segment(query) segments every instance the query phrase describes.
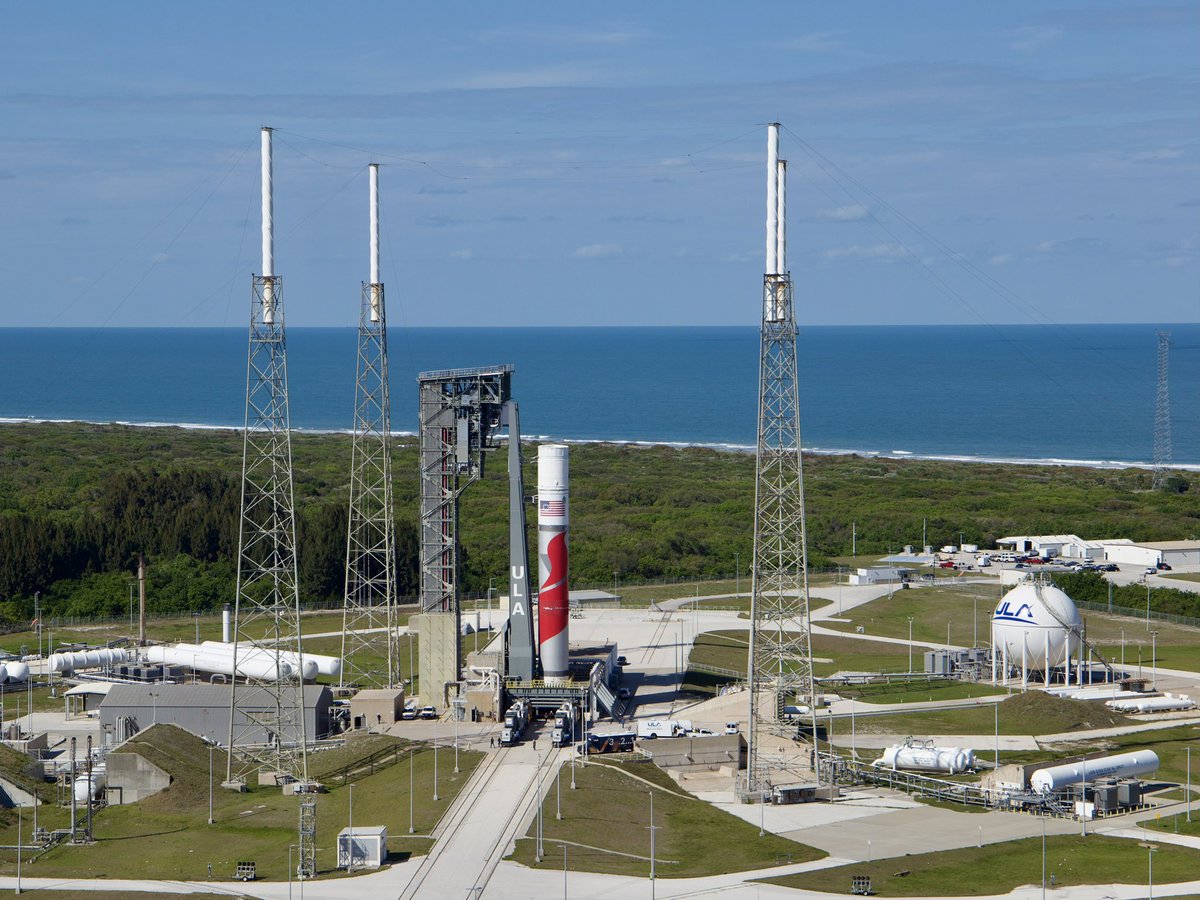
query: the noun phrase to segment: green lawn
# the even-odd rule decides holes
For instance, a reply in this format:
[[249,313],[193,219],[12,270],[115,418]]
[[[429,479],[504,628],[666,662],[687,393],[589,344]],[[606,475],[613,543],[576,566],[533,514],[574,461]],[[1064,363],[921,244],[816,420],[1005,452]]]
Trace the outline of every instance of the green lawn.
[[[535,823],[526,837],[518,840],[512,858],[528,866],[561,870],[563,863],[562,841],[567,841],[567,865],[571,870],[645,876],[649,873],[650,792],[654,794],[654,808],[656,876],[661,878],[696,877],[812,860],[825,856],[820,850],[770,834],[759,838],[758,828],[687,794],[651,763],[632,761],[621,765],[593,764],[576,769],[577,790],[569,791],[569,772],[562,774],[562,821],[555,820],[557,797],[553,783],[548,787],[543,807],[545,859],[535,864]],[[625,774],[632,773],[663,787],[659,791]]]
[[[42,876],[206,879],[209,863],[216,878],[230,876],[237,860],[255,860],[260,877],[277,881],[287,879],[288,845],[295,843],[300,802],[276,789],[255,787],[243,794],[215,789],[214,826],[207,825],[208,779],[208,749],[197,738],[170,726],[158,725],[138,735],[130,744],[173,775],[172,787],[137,804],[107,807],[95,814],[93,846],[59,846],[39,858],[33,871]],[[438,750],[438,801],[433,801],[434,752],[426,744],[414,744],[412,780],[414,784],[414,837],[409,836],[409,757],[353,782],[354,823],[388,826],[390,858],[395,861],[429,850],[429,833],[484,755],[460,750],[460,774],[453,774],[453,751]],[[319,872],[332,871],[334,838],[348,822],[350,787],[331,786],[328,793],[314,795],[317,804]],[[39,811],[39,826],[51,828],[66,826],[70,810],[48,807]],[[324,762],[320,753],[311,756],[314,775],[354,760],[353,748]],[[0,845],[16,844],[16,817],[7,809],[0,820]],[[15,875],[15,851],[0,851],[0,875]],[[361,745],[361,756],[379,749],[377,740]],[[224,767],[223,752],[214,753],[218,779]],[[31,819],[23,818],[25,840],[29,840]]]
[[933,680],[923,683],[913,683],[898,680],[892,682],[861,685],[834,686],[829,689],[844,698],[852,698],[865,704],[886,704],[959,699],[992,696],[1004,693],[1005,689],[984,683],[949,680]]
[[1160,573],[1164,578],[1194,582],[1200,582],[1200,573],[1172,573],[1168,574]]
[[[1129,724],[1130,720],[1107,709],[1101,701],[1077,701],[1054,697],[1039,691],[1030,691],[1023,694],[1017,694],[999,704],[999,733],[1010,735],[1048,734]],[[940,734],[988,734],[994,732],[994,703],[985,705],[938,709],[883,716],[858,718],[857,726],[860,731],[891,734],[935,735]]]
[[976,639],[985,645],[988,641],[990,617],[1000,595],[999,585],[979,585],[919,587],[900,591],[846,611],[840,618],[848,621],[823,623],[831,628],[853,632],[859,626],[869,635],[906,639],[910,636],[908,618],[912,617],[912,638],[914,642],[944,644],[947,639],[948,624],[951,644],[970,646]]
[[[1023,885],[1040,885],[1042,877],[1042,839],[1038,837],[983,846],[878,860],[764,880],[803,890],[849,893],[852,875],[869,875],[875,893],[885,897],[925,896],[958,897],[1006,893]],[[1149,850],[1134,840],[1087,836],[1048,836],[1046,843],[1046,884],[1053,875],[1057,887],[1096,884],[1143,884],[1147,882]],[[1165,884],[1194,880],[1200,870],[1200,851],[1160,842],[1154,854],[1154,883]]]

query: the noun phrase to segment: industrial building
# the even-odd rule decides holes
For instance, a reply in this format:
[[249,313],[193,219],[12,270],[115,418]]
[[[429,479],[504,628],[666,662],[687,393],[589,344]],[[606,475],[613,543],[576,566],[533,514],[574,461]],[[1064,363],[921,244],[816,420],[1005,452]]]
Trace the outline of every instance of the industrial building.
[[999,547],[1020,555],[1035,555],[1045,557],[1054,557],[1059,556],[1070,559],[1091,560],[1104,560],[1108,558],[1107,551],[1112,547],[1131,544],[1129,539],[1088,540],[1072,534],[1012,536],[997,539],[995,543]]
[[1200,565],[1200,541],[1192,540],[1179,540],[1159,542],[1114,544],[1106,548],[1106,560],[1117,563],[1122,563],[1148,567]]
[[[119,743],[153,724],[173,724],[206,740],[223,744],[228,740],[230,716],[230,691],[228,685],[184,684],[113,684],[100,705],[100,720],[103,742],[108,745]],[[238,719],[235,723],[253,742],[267,744],[276,739],[262,723],[269,713],[274,716],[275,695],[256,685],[245,685],[239,690]],[[308,740],[322,738],[330,733],[332,694],[327,686],[305,685],[303,712]],[[285,733],[281,736],[284,743],[299,740],[300,734]],[[258,721],[250,719],[256,712]]]

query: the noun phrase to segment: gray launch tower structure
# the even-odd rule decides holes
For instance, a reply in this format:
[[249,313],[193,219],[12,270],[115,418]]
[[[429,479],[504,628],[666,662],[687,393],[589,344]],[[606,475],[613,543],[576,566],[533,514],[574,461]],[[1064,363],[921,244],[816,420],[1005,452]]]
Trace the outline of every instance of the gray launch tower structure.
[[797,779],[799,761],[782,715],[784,705],[813,700],[808,593],[806,527],[800,433],[795,321],[792,286],[785,255],[785,161],[778,159],[778,125],[771,124],[768,137],[766,268],[761,321],[750,647],[749,652],[749,723],[746,793],[760,799],[772,786]]
[[[275,678],[263,678],[255,689],[270,694],[270,704],[238,702],[249,693],[231,677],[227,785],[242,784],[253,770],[285,782],[291,779],[307,782],[307,737],[304,717],[294,500],[284,316],[280,279],[274,272],[271,129],[262,129],[262,274],[253,278],[249,335],[243,468],[233,640],[234,673],[239,672],[240,660],[267,660],[274,665]],[[259,736],[265,731],[271,738],[264,743]],[[295,665],[284,660],[294,652]]]
[[354,427],[351,470],[342,645],[342,684],[368,688],[391,688],[397,684],[399,659],[395,623],[396,592],[395,537],[391,467],[391,433],[385,296],[380,274],[378,165],[369,166],[370,210],[370,282],[362,286],[359,322]]

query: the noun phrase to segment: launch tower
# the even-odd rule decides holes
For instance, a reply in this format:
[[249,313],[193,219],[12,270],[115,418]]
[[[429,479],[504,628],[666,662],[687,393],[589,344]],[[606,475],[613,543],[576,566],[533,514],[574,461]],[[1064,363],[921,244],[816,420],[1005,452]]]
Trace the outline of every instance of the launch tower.
[[398,656],[395,623],[396,585],[394,520],[391,469],[391,433],[384,286],[380,278],[378,164],[369,165],[370,254],[370,282],[362,286],[358,343],[354,433],[352,451],[342,651],[342,684],[370,688],[393,688],[397,681]]
[[782,707],[813,700],[808,598],[806,528],[800,434],[795,322],[791,279],[787,271],[785,249],[785,161],[778,158],[778,124],[770,124],[768,134],[766,255],[761,326],[749,674],[749,720],[747,793],[759,797],[776,783],[798,780],[792,773],[799,761],[792,742],[787,739]]
[[[262,274],[253,277],[249,333],[242,486],[233,633],[233,672],[231,679],[227,785],[243,784],[252,770],[279,781],[307,780],[307,755],[301,665],[292,665],[283,658],[283,652],[295,653],[295,661],[302,664],[296,553],[295,519],[284,318],[280,279],[274,272],[271,128],[261,129],[262,214]],[[272,701],[263,708],[261,702],[238,702],[248,694],[236,676],[240,657],[274,658],[277,678],[261,680],[256,689],[268,692]],[[271,737],[267,743],[250,743],[250,735],[260,734],[263,728]]]

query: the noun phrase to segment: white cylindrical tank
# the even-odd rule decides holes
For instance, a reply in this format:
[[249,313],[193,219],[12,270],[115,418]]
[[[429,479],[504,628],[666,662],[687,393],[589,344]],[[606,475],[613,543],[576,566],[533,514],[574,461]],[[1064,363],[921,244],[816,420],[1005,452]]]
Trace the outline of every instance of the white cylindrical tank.
[[1172,696],[1168,695],[1160,697],[1146,697],[1139,699],[1119,699],[1107,701],[1106,705],[1115,711],[1125,713],[1145,713],[1190,710],[1196,707],[1196,703],[1186,696]]
[[[148,661],[192,668],[198,671],[212,674],[233,675],[233,652],[220,654],[208,652],[208,648],[196,645],[177,645],[152,647],[147,648],[145,654]],[[237,674],[241,677],[254,680],[275,681],[293,676],[294,667],[285,660],[277,659],[275,654],[255,651],[238,653]],[[311,671],[315,677],[316,670],[315,663],[310,668],[306,663],[306,670]]]
[[954,773],[965,771],[975,766],[975,754],[972,749],[935,747],[930,748],[901,745],[894,745],[884,750],[881,758],[872,763],[873,767],[899,770],[926,771]]
[[77,777],[73,784],[73,791],[75,802],[85,804],[100,797],[106,780],[104,768],[94,768],[90,778],[86,773]]
[[222,611],[222,643],[229,644],[232,640],[231,608],[229,604],[224,604]]
[[[310,680],[319,674],[336,677],[341,675],[342,667],[342,657],[311,653],[303,653],[305,679]],[[205,641],[199,646],[208,652],[232,653],[232,645],[228,645],[214,641]],[[289,663],[294,669],[298,664],[298,655],[291,651],[279,651],[280,658]],[[239,658],[248,651],[244,648],[239,653]]]
[[1082,623],[1076,606],[1067,594],[1052,585],[1041,585],[1025,582],[1004,594],[993,614],[993,639],[997,656],[1006,655],[1011,666],[1040,672],[1066,664],[1068,660],[1078,654],[1080,643],[1079,633]]
[[1090,782],[1101,777],[1130,777],[1154,773],[1159,767],[1159,758],[1154,751],[1142,750],[1112,756],[1066,764],[1035,770],[1030,778],[1031,789],[1040,793],[1056,791],[1084,781]]
[[4,667],[7,681],[11,683],[26,681],[29,676],[29,667],[26,663],[19,661],[13,661],[5,664]]

